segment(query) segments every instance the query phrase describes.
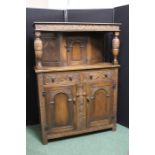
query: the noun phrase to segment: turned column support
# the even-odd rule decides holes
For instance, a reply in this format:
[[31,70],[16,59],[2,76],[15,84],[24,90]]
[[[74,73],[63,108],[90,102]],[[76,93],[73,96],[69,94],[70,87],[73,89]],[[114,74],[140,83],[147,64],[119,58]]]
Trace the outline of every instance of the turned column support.
[[120,43],[119,36],[119,32],[114,32],[114,37],[112,41],[112,52],[114,60],[113,58],[113,64],[118,64],[118,59],[116,58],[118,58]]
[[41,63],[43,52],[43,45],[42,41],[40,37],[41,37],[41,32],[35,32],[34,48],[35,50],[36,63],[36,67],[39,68],[43,67],[42,66],[42,61]]

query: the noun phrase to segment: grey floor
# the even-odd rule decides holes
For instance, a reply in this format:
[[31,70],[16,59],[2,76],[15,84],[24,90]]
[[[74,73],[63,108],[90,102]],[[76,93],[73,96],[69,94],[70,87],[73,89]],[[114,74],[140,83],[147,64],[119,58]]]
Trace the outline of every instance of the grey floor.
[[27,133],[26,138],[27,142],[27,146],[26,151],[27,149],[27,155],[128,155],[129,136],[129,132],[127,128],[118,124],[117,125],[117,129],[115,132],[109,131],[98,132],[96,133],[69,138],[66,138],[62,140],[50,141],[47,145],[43,145],[41,142],[40,137],[40,130],[39,125],[32,126],[28,126],[26,131]]

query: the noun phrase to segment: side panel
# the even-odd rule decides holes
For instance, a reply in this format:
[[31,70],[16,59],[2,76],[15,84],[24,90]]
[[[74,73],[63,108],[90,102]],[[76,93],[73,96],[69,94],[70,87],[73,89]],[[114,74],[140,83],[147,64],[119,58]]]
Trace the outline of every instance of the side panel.
[[46,107],[45,109],[46,105],[45,107],[46,102],[45,99],[42,94],[43,90],[43,74],[37,74],[38,89],[39,103],[40,120],[41,128],[42,140],[43,144],[47,144],[48,142],[48,140],[46,130]]
[[43,66],[60,66],[61,62],[60,57],[60,37],[59,33],[54,33],[50,32],[50,33],[43,32],[41,37],[43,42],[43,51],[42,62]]

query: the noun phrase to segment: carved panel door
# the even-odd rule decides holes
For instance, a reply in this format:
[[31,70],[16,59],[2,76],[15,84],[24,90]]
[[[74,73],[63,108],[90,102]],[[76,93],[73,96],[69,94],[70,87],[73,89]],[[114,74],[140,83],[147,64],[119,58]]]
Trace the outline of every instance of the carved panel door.
[[76,118],[76,103],[75,92],[76,90],[74,85],[69,85],[67,86],[61,86],[46,88],[46,96],[45,94],[46,102],[46,123],[47,125],[46,130],[50,132],[63,132],[73,130],[76,128],[75,120]]
[[59,43],[60,45],[59,41],[60,39],[59,34],[51,33],[43,32],[45,33],[42,33],[43,48],[43,52],[42,61],[43,66],[60,66],[61,62],[60,61],[60,47]]
[[112,115],[113,91],[112,85],[106,85],[106,84],[102,82],[97,82],[99,83],[91,83],[87,84],[87,119],[87,127],[95,127],[105,125],[110,123],[111,117]]
[[81,37],[68,37],[66,43],[67,53],[68,65],[77,65],[86,63],[86,50],[88,49],[86,49],[87,38]]

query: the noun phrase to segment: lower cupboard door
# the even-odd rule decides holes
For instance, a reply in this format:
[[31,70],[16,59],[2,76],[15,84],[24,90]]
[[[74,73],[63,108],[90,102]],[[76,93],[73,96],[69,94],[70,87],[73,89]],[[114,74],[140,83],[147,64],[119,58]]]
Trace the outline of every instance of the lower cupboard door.
[[113,91],[112,86],[109,85],[105,86],[102,85],[97,83],[90,83],[87,87],[87,92],[88,96],[87,97],[87,127],[94,127],[101,126],[99,127],[110,124],[111,120],[113,100]]
[[63,86],[59,87],[54,87],[46,89],[46,121],[47,127],[46,125],[46,130],[50,132],[58,132],[58,133],[67,131],[71,131],[76,129],[75,118],[76,120],[76,107],[74,93],[75,95],[75,90],[74,86]]

